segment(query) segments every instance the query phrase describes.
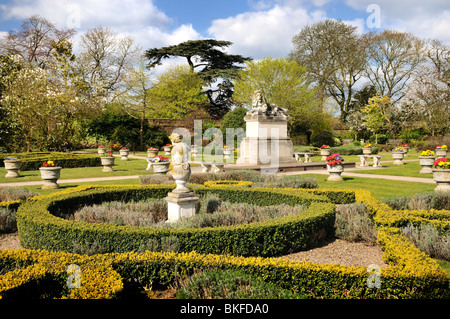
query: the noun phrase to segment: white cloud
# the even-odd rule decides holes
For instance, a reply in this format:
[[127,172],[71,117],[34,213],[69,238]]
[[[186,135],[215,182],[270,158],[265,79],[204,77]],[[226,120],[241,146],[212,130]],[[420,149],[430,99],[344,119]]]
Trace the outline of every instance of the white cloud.
[[12,18],[23,19],[31,16],[37,14],[51,21],[61,28],[72,28],[73,21],[79,20],[79,31],[94,27],[100,25],[122,29],[133,28],[142,25],[150,25],[162,28],[167,28],[173,20],[168,17],[155,6],[152,1],[144,0],[79,0],[75,1],[45,0],[30,1],[26,0],[14,0],[8,4],[0,5],[5,21]]
[[132,36],[137,44],[145,49],[152,48],[174,45],[185,41],[201,39],[203,37],[192,27],[194,26],[190,25],[182,25],[176,29],[172,31],[165,31],[159,28],[150,26],[151,27],[143,27],[138,30],[132,30],[121,33],[123,35]]
[[[450,45],[450,34],[448,30],[450,30],[450,4],[448,0],[430,0],[426,1],[420,0],[378,0],[374,2],[378,5],[381,15],[381,29],[391,29],[411,33],[422,38],[436,38]],[[374,3],[373,0],[345,0],[346,4],[352,8],[366,11],[368,5]]]
[[292,37],[302,29],[305,25],[324,18],[324,13],[320,11],[309,13],[301,7],[295,8],[284,6],[275,5],[272,9],[266,11],[248,12],[224,19],[214,20],[208,31],[215,38],[221,40],[228,40],[234,43],[229,49],[229,52],[252,57],[256,59],[262,58],[266,56],[279,57],[285,57],[290,51],[292,47],[291,42]]
[[47,0],[30,1],[26,0],[13,0],[12,2],[0,6],[4,19],[24,19],[36,14],[52,22],[59,28],[74,28],[78,33],[73,39],[75,52],[79,49],[78,43],[81,36],[88,29],[99,26],[111,28],[120,36],[131,36],[135,39],[135,43],[144,49],[172,45],[189,40],[200,39],[201,35],[189,24],[182,25],[173,30],[169,30],[173,20],[156,7],[151,0],[79,0],[75,1]]

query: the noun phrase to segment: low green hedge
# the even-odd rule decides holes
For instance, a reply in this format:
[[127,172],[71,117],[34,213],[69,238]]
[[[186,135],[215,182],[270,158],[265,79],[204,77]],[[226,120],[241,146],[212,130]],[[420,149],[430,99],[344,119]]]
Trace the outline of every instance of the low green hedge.
[[6,157],[14,157],[22,161],[20,170],[24,171],[31,170],[37,170],[41,167],[43,162],[50,160],[54,161],[57,165],[63,168],[90,167],[94,167],[101,166],[101,160],[98,155],[90,154],[78,154],[58,152],[51,152],[47,153],[43,152],[37,153],[26,153],[6,154],[2,154],[0,161],[0,166],[4,167],[3,159]]
[[202,253],[229,254],[247,256],[276,256],[310,248],[328,236],[334,236],[334,205],[328,202],[325,197],[302,191],[262,188],[234,188],[226,187],[220,188],[196,187],[196,194],[201,195],[212,192],[224,200],[262,205],[276,205],[280,204],[297,205],[310,205],[307,209],[299,214],[252,224],[233,226],[206,228],[174,229],[154,229],[102,224],[91,224],[64,219],[57,217],[70,215],[83,205],[97,204],[106,201],[118,201],[141,200],[147,198],[163,198],[173,189],[172,185],[141,186],[137,185],[120,187],[81,187],[66,194],[62,193],[53,196],[43,195],[30,200],[17,210],[17,224],[22,247],[33,249],[45,249],[72,252],[75,245],[84,246],[95,243],[103,248],[103,252],[116,252],[137,251],[152,242],[160,244],[170,238],[176,238],[181,252],[195,251]]
[[[359,147],[355,146],[356,147],[341,146],[343,147],[332,147],[331,150],[332,154],[336,153],[340,153],[342,155],[362,155],[363,153],[363,147]],[[379,148],[377,147],[372,147],[372,154],[378,154],[379,150]]]

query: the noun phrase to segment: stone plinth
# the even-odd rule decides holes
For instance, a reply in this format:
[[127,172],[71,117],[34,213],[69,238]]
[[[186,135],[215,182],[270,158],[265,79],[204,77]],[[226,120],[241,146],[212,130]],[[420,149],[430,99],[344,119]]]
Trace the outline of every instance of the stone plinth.
[[268,164],[276,165],[280,164],[297,162],[293,156],[293,144],[287,133],[287,116],[269,116],[265,114],[248,114],[243,118],[246,122],[246,136],[242,141],[240,145],[240,156],[235,164],[247,165],[251,164],[255,165]]
[[169,195],[165,199],[168,204],[168,222],[176,222],[182,218],[186,218],[194,216],[196,212],[196,206],[199,201],[199,198],[195,196],[194,192],[191,191],[187,192],[177,192],[174,191],[167,194]]

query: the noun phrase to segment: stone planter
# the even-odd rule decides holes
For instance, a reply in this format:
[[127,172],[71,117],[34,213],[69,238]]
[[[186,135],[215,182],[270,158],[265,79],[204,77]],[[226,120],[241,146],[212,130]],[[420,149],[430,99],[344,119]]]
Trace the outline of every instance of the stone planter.
[[113,171],[113,167],[112,167],[114,164],[115,157],[101,157],[101,163],[103,167],[102,172],[111,172]]
[[232,154],[233,154],[233,150],[231,149],[224,149],[223,154],[224,154],[224,158],[226,159],[230,159]]
[[148,158],[155,158],[157,156],[158,152],[158,150],[147,150],[147,154]]
[[437,188],[436,186],[435,191],[439,191],[446,192],[450,191],[450,169],[432,169],[433,177],[434,180],[437,184]]
[[404,152],[392,152],[392,156],[394,160],[393,163],[393,165],[404,165],[404,163],[402,161],[404,157]]
[[169,169],[170,162],[155,162],[157,163],[152,163],[151,165],[155,174],[166,174],[168,171],[168,167]]
[[446,157],[447,154],[447,150],[445,149],[435,149],[435,154],[437,158]]
[[372,148],[363,148],[363,154],[366,155],[371,155],[372,153]]
[[169,146],[164,146],[165,155],[168,156],[166,155],[171,155],[170,153],[172,149],[173,146],[171,145]]
[[15,178],[20,177],[19,173],[18,172],[21,166],[21,160],[14,159],[6,160],[5,158],[4,163],[5,168],[7,171],[7,175],[6,173],[5,178]]
[[60,177],[61,167],[56,166],[54,167],[41,167],[39,168],[41,175],[41,179],[44,180],[44,185],[43,183],[42,189],[59,189],[59,184],[58,186],[57,181]]
[[98,154],[101,155],[105,155],[106,153],[106,147],[100,147],[102,148],[98,148]]
[[192,158],[196,158],[198,155],[198,146],[193,146],[191,149],[191,154]]
[[321,160],[326,160],[327,157],[331,155],[331,149],[320,149],[320,155],[322,156]]
[[338,164],[331,166],[327,164],[327,169],[330,175],[329,176],[327,180],[328,181],[343,181],[343,179],[341,176],[341,174],[344,170],[344,166],[340,164]]
[[436,158],[435,156],[419,156],[419,162],[422,167],[422,168],[419,172],[419,173],[424,174],[431,174],[432,172],[432,167],[434,162]]
[[121,160],[124,161],[128,161],[129,150],[120,150],[119,152],[121,156]]

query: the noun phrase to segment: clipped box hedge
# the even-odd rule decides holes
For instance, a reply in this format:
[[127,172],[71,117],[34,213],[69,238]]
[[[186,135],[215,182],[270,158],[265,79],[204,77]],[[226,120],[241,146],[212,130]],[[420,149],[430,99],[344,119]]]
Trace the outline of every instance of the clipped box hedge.
[[33,249],[58,250],[72,252],[75,245],[84,246],[95,243],[103,248],[105,252],[117,252],[136,251],[150,243],[161,243],[169,238],[177,238],[180,252],[196,251],[202,253],[229,254],[247,256],[276,256],[310,248],[328,236],[333,236],[335,215],[333,204],[329,203],[325,197],[301,191],[263,188],[199,187],[195,189],[196,194],[202,195],[212,191],[224,200],[262,205],[277,205],[281,204],[296,205],[300,204],[310,206],[299,214],[271,220],[243,225],[198,228],[172,229],[143,228],[127,226],[117,226],[106,224],[92,224],[59,218],[73,213],[83,205],[90,205],[108,201],[118,201],[141,200],[147,198],[163,198],[173,189],[173,185],[161,185],[145,186],[136,185],[120,187],[81,187],[66,193],[40,196],[30,199],[17,210],[17,225],[22,247]]
[[38,152],[34,153],[22,153],[6,154],[2,154],[0,161],[0,166],[4,167],[3,161],[5,157],[14,157],[22,161],[21,166],[21,171],[33,170],[37,170],[41,167],[43,162],[50,160],[54,161],[57,165],[63,168],[92,167],[101,166],[101,160],[99,156],[95,154],[78,154],[59,152]]

